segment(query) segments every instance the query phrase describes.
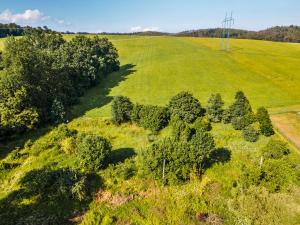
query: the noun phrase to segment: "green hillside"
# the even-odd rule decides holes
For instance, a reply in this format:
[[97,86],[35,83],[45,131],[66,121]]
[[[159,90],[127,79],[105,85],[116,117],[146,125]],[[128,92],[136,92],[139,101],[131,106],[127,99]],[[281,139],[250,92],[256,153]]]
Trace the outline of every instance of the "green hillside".
[[[270,191],[262,185],[253,185],[248,189],[244,190],[239,182],[246,168],[255,172],[259,167],[260,149],[266,145],[271,138],[262,136],[254,143],[246,142],[241,131],[234,130],[230,124],[217,123],[213,125],[211,133],[215,140],[217,149],[221,150],[220,161],[208,168],[200,179],[195,178],[185,184],[164,186],[150,177],[145,176],[140,163],[142,151],[154,141],[170,135],[172,129],[168,126],[157,135],[134,124],[127,123],[117,126],[111,123],[111,103],[113,96],[120,95],[128,96],[134,103],[160,105],[166,105],[172,97],[181,91],[190,91],[205,106],[211,93],[220,92],[227,106],[233,102],[235,93],[239,90],[244,91],[254,109],[261,106],[282,108],[300,104],[300,45],[294,44],[244,40],[232,40],[231,52],[222,52],[219,47],[220,39],[208,39],[164,37],[108,36],[119,51],[121,66],[120,71],[110,74],[105,81],[89,90],[72,109],[73,119],[67,125],[69,129],[74,129],[82,133],[90,133],[100,135],[108,139],[112,144],[114,164],[97,172],[90,186],[97,190],[91,199],[71,201],[59,198],[54,189],[59,181],[49,188],[49,193],[42,193],[34,179],[34,174],[42,179],[48,174],[44,167],[57,171],[60,176],[71,176],[73,168],[86,173],[79,165],[75,155],[63,149],[66,139],[63,132],[52,126],[40,128],[27,133],[15,140],[5,144],[0,144],[0,224],[155,224],[248,224],[300,224],[300,175],[299,166],[294,166],[292,172],[297,171],[289,178],[291,185],[278,192]],[[285,159],[293,165],[299,165],[300,159],[297,149],[289,145],[291,153]],[[280,178],[288,175],[281,170],[279,176],[272,175],[285,184]],[[284,140],[279,134],[274,134],[274,139]],[[31,185],[36,188],[37,192],[29,192]],[[58,193],[67,193],[69,189],[63,190]],[[69,34],[66,39],[73,38]],[[0,46],[5,39],[1,39]]]
[[[238,89],[243,90],[248,96],[254,107],[263,106],[270,107],[294,105],[300,103],[299,95],[300,91],[300,45],[294,44],[247,40],[232,40],[232,48],[230,52],[220,51],[220,39],[160,37],[121,37],[110,38],[119,50],[121,62],[124,67],[130,67],[134,72],[127,76],[124,81],[110,90],[109,95],[113,96],[121,94],[129,97],[136,102],[151,104],[165,104],[171,96],[183,90],[188,90],[204,103],[212,92],[220,92],[227,103]],[[102,115],[109,116],[108,108],[104,107]]]
[[[212,92],[220,92],[226,101],[230,100],[236,91],[240,89],[246,93],[254,107],[262,106],[271,107],[295,105],[300,103],[299,95],[300,91],[300,44],[295,44],[248,40],[232,40],[231,52],[224,52],[220,50],[220,39],[194,38],[156,37],[122,36],[108,36],[119,51],[121,64],[134,72],[125,77],[125,81],[111,89],[109,95],[113,96],[120,94],[130,97],[133,101],[151,104],[165,104],[171,96],[183,90],[188,90],[203,102],[207,99]],[[1,48],[5,39],[1,39],[0,46]],[[66,35],[67,40],[73,35]],[[106,109],[105,116],[109,116]]]

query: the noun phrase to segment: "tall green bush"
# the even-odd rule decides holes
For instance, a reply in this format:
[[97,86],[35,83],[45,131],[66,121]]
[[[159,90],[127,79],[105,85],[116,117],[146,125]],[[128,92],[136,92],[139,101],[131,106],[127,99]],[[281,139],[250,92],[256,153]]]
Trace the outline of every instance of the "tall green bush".
[[108,160],[112,150],[112,148],[111,144],[107,139],[97,135],[91,134],[81,134],[77,139],[76,153],[79,160],[80,165],[88,170],[92,171],[96,171],[102,168],[107,165],[109,164]]
[[289,154],[290,152],[287,143],[280,140],[271,139],[267,144],[266,146],[261,149],[262,155],[265,159],[279,159]]
[[121,96],[117,96],[113,99],[111,108],[112,112],[112,120],[115,124],[119,124],[130,121],[131,119],[130,115],[133,108],[133,104],[132,103],[128,97]]
[[254,142],[258,141],[259,137],[259,133],[250,125],[243,129],[243,135],[245,140],[249,142]]
[[224,102],[222,99],[220,94],[218,93],[216,94],[212,94],[208,101],[207,110],[207,114],[208,114],[211,121],[214,122],[221,122],[222,120],[223,112],[224,112],[223,108]]
[[274,132],[272,124],[268,111],[264,107],[260,107],[257,111],[256,117],[258,122],[259,122],[260,126],[260,131],[263,135],[268,136],[270,136],[274,134]]
[[168,111],[167,108],[163,107],[147,105],[146,106],[140,105],[135,105],[131,113],[132,121],[136,123],[143,128],[151,130],[153,132],[157,132],[164,128],[168,125],[170,116]]
[[174,116],[176,115],[186,122],[191,123],[195,121],[198,117],[203,115],[203,110],[199,101],[193,95],[188,92],[180,92],[180,93],[173,97],[171,99],[168,107],[172,115]]

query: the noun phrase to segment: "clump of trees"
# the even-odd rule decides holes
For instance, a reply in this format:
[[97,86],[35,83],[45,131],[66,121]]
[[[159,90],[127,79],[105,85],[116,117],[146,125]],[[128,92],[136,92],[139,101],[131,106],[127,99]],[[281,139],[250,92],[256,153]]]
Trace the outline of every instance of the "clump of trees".
[[209,117],[212,122],[220,122],[222,121],[222,117],[224,112],[223,105],[224,107],[224,102],[222,99],[221,95],[218,93],[216,94],[212,94],[208,101],[207,109],[207,113]]
[[0,135],[3,136],[19,133],[45,123],[52,122],[60,123],[65,119],[68,108],[72,105],[78,102],[78,97],[82,96],[87,89],[97,84],[110,73],[119,69],[118,53],[116,49],[108,39],[95,37],[91,38],[83,36],[78,36],[67,43],[60,34],[51,33],[35,30],[18,39],[11,37],[7,40],[6,46],[1,58],[2,60],[1,64],[4,68],[4,73],[0,78]]
[[112,119],[114,123],[119,125],[119,124],[130,121],[131,119],[131,113],[133,108],[133,104],[132,103],[128,97],[121,96],[117,96],[113,99],[111,108],[112,110]]
[[257,111],[256,117],[258,122],[259,122],[260,128],[260,132],[265,136],[270,136],[274,134],[274,132],[272,124],[268,111],[264,107],[260,107]]
[[148,129],[155,133],[159,131],[167,126],[169,122],[169,113],[167,108],[158,106],[144,105],[136,105],[133,110],[132,113],[132,121],[134,122],[141,127]]
[[250,125],[248,126],[247,127],[243,129],[243,135],[245,140],[249,142],[256,142],[259,138],[259,133],[253,128],[254,127]]
[[155,178],[162,181],[164,183],[171,184],[189,180],[193,176],[202,174],[206,164],[210,155],[214,149],[215,145],[212,135],[206,132],[201,131],[197,131],[188,142],[182,139],[178,139],[173,137],[164,139],[160,141],[153,144],[145,150],[142,154],[143,166],[146,171],[154,175]]
[[[224,103],[220,94],[212,94],[208,100],[207,109],[202,108],[200,102],[191,94],[187,92],[181,92],[172,97],[167,107],[152,106],[148,106],[137,104],[132,104],[129,98],[121,96],[115,97],[112,104],[112,119],[115,124],[119,124],[125,122],[133,122],[142,127],[156,133],[167,126],[170,123],[173,129],[173,137],[177,140],[190,140],[192,135],[198,130],[206,132],[210,131],[212,128],[211,122],[216,123],[224,122],[225,123],[231,123],[234,129],[243,131],[244,140],[251,142],[256,142],[259,138],[259,134],[270,136],[274,134],[273,128],[268,111],[263,107],[259,108],[256,115],[253,111],[249,101],[242,91],[238,91],[235,96],[235,101],[230,105],[228,109],[223,109]],[[260,130],[258,131],[252,124],[257,122],[259,123]]]
[[270,139],[267,145],[261,149],[261,158],[255,162],[251,162],[244,166],[242,170],[243,172],[240,180],[242,187],[248,188],[251,186],[263,186],[271,192],[278,192],[287,188],[296,178],[296,174],[293,163],[289,160],[288,155],[290,151],[286,143],[279,140]]
[[171,98],[168,107],[170,111],[171,115],[175,116],[175,115],[179,116],[179,118],[186,122],[191,123],[195,121],[198,117],[203,115],[204,113],[200,103],[199,100],[194,97],[191,93],[187,92],[180,92],[180,93]]
[[[229,108],[222,111],[222,119],[224,123],[231,123],[234,129],[243,131],[243,135],[246,141],[252,142],[256,142],[259,138],[259,133],[265,136],[270,136],[274,134],[274,132],[270,117],[268,111],[263,107],[259,108],[256,114],[253,111],[249,101],[245,95],[242,91],[238,91],[235,96],[235,100],[232,105],[229,106]],[[259,132],[251,125],[256,122],[258,122],[260,128]]]

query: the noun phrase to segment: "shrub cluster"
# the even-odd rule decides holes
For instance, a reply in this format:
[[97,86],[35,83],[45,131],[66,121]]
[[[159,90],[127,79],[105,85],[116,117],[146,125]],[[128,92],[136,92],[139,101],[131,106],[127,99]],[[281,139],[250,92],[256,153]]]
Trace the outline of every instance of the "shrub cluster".
[[21,181],[23,188],[27,189],[30,192],[41,195],[46,197],[48,196],[60,198],[72,199],[76,199],[81,201],[88,197],[87,186],[87,179],[86,175],[74,170],[63,169],[61,170],[52,170],[45,168],[46,169],[34,170],[30,171]]
[[[253,112],[249,101],[245,95],[242,91],[238,91],[235,96],[235,102],[228,108],[230,109],[223,110],[222,114],[222,118],[224,123],[231,123],[235,130],[243,130],[243,135],[246,141],[252,142],[256,142],[259,138],[259,132],[250,125],[257,121],[259,122],[260,129],[260,133],[266,136],[270,136],[274,134],[272,124],[267,110],[263,107],[259,108],[255,116]],[[215,99],[216,97],[212,98]]]
[[92,171],[96,171],[102,168],[108,164],[108,160],[111,153],[112,147],[109,141],[106,139],[100,136],[91,134],[82,134],[77,137],[76,154],[79,160],[81,166],[86,169]]
[[177,115],[181,119],[186,122],[191,123],[195,121],[198,117],[204,114],[203,110],[199,101],[191,94],[187,92],[181,92],[175,96],[170,100],[168,108],[173,116]]
[[130,117],[133,108],[133,104],[132,103],[128,97],[120,96],[115,96],[112,103],[112,120],[114,123],[119,125],[119,124],[130,121],[131,119],[131,115]]
[[145,150],[142,154],[143,165],[146,171],[154,174],[155,178],[166,183],[176,183],[188,180],[194,175],[200,175],[205,167],[211,154],[215,147],[214,139],[211,134],[202,130],[198,130],[187,140],[183,140],[187,134],[183,133],[179,134],[175,131],[176,137],[166,138],[153,144]]
[[259,138],[259,133],[250,125],[248,126],[247,127],[243,129],[243,135],[245,140],[251,142],[256,142]]
[[172,116],[170,123],[172,128],[172,134],[173,138],[177,141],[184,141],[186,142],[190,140],[194,134],[195,130],[192,129],[188,124],[183,121],[177,116]]
[[30,129],[39,124],[50,122],[60,122],[64,120],[69,106],[77,102],[79,97],[89,88],[95,85],[110,72],[118,70],[119,66],[118,55],[117,51],[108,39],[101,39],[98,37],[91,38],[83,36],[78,36],[67,42],[63,39],[62,35],[53,33],[47,33],[40,31],[34,31],[18,39],[12,37],[8,39],[6,45],[2,58],[2,64],[4,68],[4,73],[0,78],[0,136],[7,136]]
[[159,131],[168,125],[170,116],[167,108],[163,107],[147,105],[146,106],[136,104],[133,108],[131,116],[132,121],[139,125],[139,126],[152,131],[153,132],[157,132]]
[[257,110],[257,112],[256,116],[258,123],[259,121],[260,127],[260,132],[265,136],[270,136],[274,134],[274,132],[272,124],[268,111],[263,107],[262,107]]
[[261,149],[262,153],[262,155],[264,158],[265,159],[279,159],[289,154],[290,152],[287,143],[279,140],[271,139],[266,146]]
[[258,186],[258,185],[266,187],[270,192],[278,192],[285,189],[295,180],[296,174],[292,164],[288,159],[283,157],[289,154],[289,149],[287,148],[287,144],[281,141],[271,139],[267,145],[261,149],[263,160],[259,166],[259,163],[254,164],[253,162],[244,167],[241,179],[242,185],[248,188],[252,185]]
[[208,101],[207,110],[207,114],[208,114],[211,121],[214,122],[221,122],[222,120],[223,115],[224,111],[223,106],[224,106],[224,102],[222,99],[220,94],[218,93],[216,94],[212,94]]

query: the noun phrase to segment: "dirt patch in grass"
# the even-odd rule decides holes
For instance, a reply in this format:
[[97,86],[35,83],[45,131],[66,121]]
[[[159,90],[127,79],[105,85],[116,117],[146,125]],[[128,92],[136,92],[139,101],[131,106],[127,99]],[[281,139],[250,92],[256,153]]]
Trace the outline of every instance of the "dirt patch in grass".
[[272,115],[271,117],[274,127],[279,130],[279,132],[292,142],[300,149],[300,116],[298,112],[289,112],[291,113],[287,113]]
[[120,194],[116,195],[113,195],[108,191],[99,190],[96,194],[96,201],[99,202],[107,203],[115,207],[122,205],[130,201],[134,200],[134,196],[133,195],[125,196]]

